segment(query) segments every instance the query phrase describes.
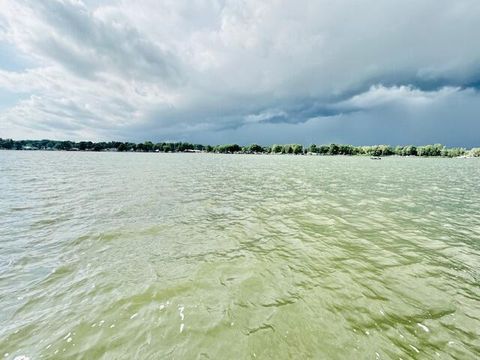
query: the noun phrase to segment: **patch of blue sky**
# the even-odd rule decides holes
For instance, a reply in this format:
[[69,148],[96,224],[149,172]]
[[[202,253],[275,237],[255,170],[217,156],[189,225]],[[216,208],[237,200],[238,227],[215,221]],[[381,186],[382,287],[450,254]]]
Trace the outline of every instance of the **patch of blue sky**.
[[20,101],[20,100],[28,98],[31,95],[22,93],[22,94],[17,93],[1,88],[0,89],[0,111],[7,109],[12,107]]
[[31,60],[19,53],[17,49],[12,45],[6,42],[0,42],[0,69],[8,71],[13,71],[17,72],[22,71],[34,65]]

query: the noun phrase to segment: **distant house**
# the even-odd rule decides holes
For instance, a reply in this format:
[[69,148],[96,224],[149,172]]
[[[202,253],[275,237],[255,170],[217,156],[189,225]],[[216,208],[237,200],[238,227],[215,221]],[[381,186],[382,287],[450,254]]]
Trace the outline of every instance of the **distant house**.
[[38,150],[38,147],[33,146],[29,145],[24,145],[26,146],[22,146],[22,150]]

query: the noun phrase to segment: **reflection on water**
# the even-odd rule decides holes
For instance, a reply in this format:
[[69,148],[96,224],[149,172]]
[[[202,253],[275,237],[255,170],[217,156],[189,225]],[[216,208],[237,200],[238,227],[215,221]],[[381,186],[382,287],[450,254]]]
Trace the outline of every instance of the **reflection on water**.
[[374,162],[366,158],[176,154],[140,154],[9,152],[0,152],[0,349],[5,357],[119,359],[146,358],[224,359],[349,358],[389,359],[428,358],[478,358],[480,354],[480,163],[478,159],[441,159],[389,158]]

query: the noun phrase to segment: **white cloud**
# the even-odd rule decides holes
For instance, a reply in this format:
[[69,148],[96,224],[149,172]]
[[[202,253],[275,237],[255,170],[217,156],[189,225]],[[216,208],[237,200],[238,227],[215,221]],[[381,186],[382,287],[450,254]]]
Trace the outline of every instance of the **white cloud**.
[[335,106],[337,109],[348,108],[365,110],[369,108],[394,104],[404,106],[425,106],[432,105],[432,103],[441,101],[454,94],[462,91],[460,87],[443,87],[437,90],[429,91],[423,91],[410,85],[394,86],[388,87],[381,85],[374,85],[367,91],[354,96],[347,100],[341,102]]
[[285,111],[281,111],[269,110],[268,111],[262,112],[258,114],[251,114],[246,116],[245,118],[245,122],[248,123],[255,123],[267,121],[274,119],[282,118],[286,118],[288,115]]

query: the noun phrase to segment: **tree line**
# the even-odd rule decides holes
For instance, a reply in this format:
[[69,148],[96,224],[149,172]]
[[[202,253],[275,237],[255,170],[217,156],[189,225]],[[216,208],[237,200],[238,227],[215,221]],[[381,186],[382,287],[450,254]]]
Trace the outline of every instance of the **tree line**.
[[327,155],[361,155],[378,157],[395,155],[400,156],[447,157],[471,156],[480,157],[480,148],[473,148],[469,150],[459,147],[448,148],[440,144],[417,146],[412,145],[400,146],[379,145],[367,146],[356,146],[343,144],[313,145],[306,147],[300,144],[276,144],[269,146],[263,146],[256,144],[241,146],[237,144],[206,145],[183,142],[163,142],[155,143],[148,141],[141,143],[109,141],[111,142],[73,141],[39,140],[17,140],[0,138],[0,149],[15,150],[50,150],[73,151],[97,151],[140,152],[192,152],[260,154]]

